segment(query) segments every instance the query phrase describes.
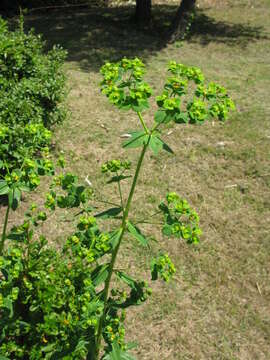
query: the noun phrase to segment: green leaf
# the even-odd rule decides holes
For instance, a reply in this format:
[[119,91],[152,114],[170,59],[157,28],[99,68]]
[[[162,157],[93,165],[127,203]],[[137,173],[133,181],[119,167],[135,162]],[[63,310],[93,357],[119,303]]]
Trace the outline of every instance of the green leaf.
[[147,143],[148,137],[148,136],[150,136],[143,131],[136,132],[138,131],[134,132],[130,132],[131,138],[123,143],[123,147],[126,148],[134,148],[139,147]]
[[109,273],[108,270],[108,264],[104,264],[106,265],[101,265],[96,268],[92,274],[92,278],[93,284],[94,286],[98,286],[106,280]]
[[189,118],[188,113],[180,112],[182,113],[178,113],[175,117],[174,121],[177,123],[187,123],[189,122]]
[[161,141],[157,136],[153,135],[151,135],[151,139],[150,140],[149,145],[151,149],[154,153],[156,156],[161,149],[162,149],[163,145]]
[[112,350],[109,354],[105,355],[104,360],[137,360],[132,356],[130,355],[126,352],[121,349],[118,343],[114,342],[112,345]]
[[1,355],[0,356],[0,360],[10,360],[10,359]]
[[171,225],[166,224],[163,226],[162,233],[167,236],[171,236],[172,234],[172,229]]
[[130,234],[133,235],[134,238],[138,240],[141,245],[146,246],[148,245],[148,241],[142,234],[138,228],[130,222],[128,220],[127,224],[127,228]]
[[120,229],[112,233],[112,235],[110,239],[110,243],[111,243],[113,249],[115,249],[115,248],[117,245],[119,240],[122,233],[122,229]]
[[9,187],[6,181],[2,180],[0,180],[0,195],[3,195],[8,194],[9,190]]
[[173,150],[161,139],[160,140],[162,141],[163,145],[163,150],[164,150],[172,154],[174,154]]
[[20,184],[18,187],[20,191],[29,192],[30,190],[30,189],[27,185],[23,184]]
[[41,351],[47,353],[52,352],[54,349],[55,351],[56,345],[57,344],[53,343],[51,344],[50,344],[41,348]]
[[158,279],[158,272],[157,265],[155,260],[154,258],[151,262],[151,280],[154,281]]
[[11,299],[9,298],[4,298],[3,305],[6,309],[7,308],[10,312],[9,318],[12,318],[14,313],[13,310],[13,304]]
[[136,281],[131,278],[130,276],[125,273],[121,271],[116,271],[116,274],[119,279],[123,281],[131,288],[135,289],[135,285]]
[[11,240],[14,240],[19,242],[23,242],[25,238],[25,232],[10,232],[12,233],[8,234],[7,238]]
[[12,209],[14,212],[17,209],[19,202],[21,198],[21,193],[20,189],[16,188],[14,188],[9,190],[8,197],[9,205]]
[[141,99],[142,100],[137,100],[137,102],[131,105],[132,109],[137,112],[141,112],[142,111],[149,108],[149,105],[147,100]]
[[108,184],[115,182],[119,182],[125,179],[132,177],[131,175],[118,175],[120,176],[115,176],[110,179],[107,183]]
[[95,215],[94,216],[98,218],[106,219],[115,217],[121,213],[122,211],[122,207],[114,207],[102,212]]
[[173,150],[158,136],[154,134],[152,134],[151,137],[149,144],[150,147],[154,153],[155,154],[157,155],[159,151],[163,149],[164,150],[172,154],[173,154]]
[[154,120],[158,123],[162,123],[165,120],[166,116],[166,112],[162,110],[158,110],[155,114],[154,116]]

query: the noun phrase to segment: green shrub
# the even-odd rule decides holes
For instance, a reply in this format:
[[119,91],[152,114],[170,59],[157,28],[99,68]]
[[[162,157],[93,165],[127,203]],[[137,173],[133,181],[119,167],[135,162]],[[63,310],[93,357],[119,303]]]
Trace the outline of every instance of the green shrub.
[[66,115],[65,107],[61,104],[65,98],[65,78],[62,68],[65,57],[65,51],[56,47],[45,54],[43,49],[44,45],[40,37],[31,32],[26,35],[23,31],[22,20],[20,27],[15,32],[8,31],[6,22],[0,18],[0,140],[0,170],[3,175],[23,165],[25,158],[32,159],[40,155],[44,150],[46,153],[51,141],[51,134],[50,129],[54,124],[62,122]]
[[[163,237],[172,237],[190,244],[198,244],[201,233],[198,215],[184,199],[174,192],[170,192],[149,217],[142,220],[130,215],[131,205],[146,152],[150,149],[155,154],[163,150],[174,153],[162,139],[161,127],[166,123],[202,123],[210,116],[224,120],[233,104],[225,89],[213,83],[205,85],[203,75],[199,69],[171,62],[168,69],[171,75],[165,83],[164,92],[156,98],[158,109],[151,125],[145,122],[141,113],[149,107],[148,100],[152,92],[150,86],[143,81],[144,65],[139,59],[124,59],[117,64],[106,63],[102,68],[102,90],[113,104],[121,109],[132,109],[138,116],[139,131],[130,132],[128,140],[123,143],[124,148],[141,148],[134,173],[131,164],[127,159],[115,159],[107,161],[101,168],[109,183],[115,186],[119,193],[119,202],[112,207],[100,212],[91,189],[78,184],[77,177],[69,173],[59,175],[54,178],[45,202],[45,207],[38,212],[34,205],[26,215],[23,223],[7,232],[7,223],[10,209],[16,209],[23,188],[20,180],[22,175],[15,173],[9,180],[0,181],[0,193],[8,194],[9,198],[0,245],[0,354],[11,359],[32,359],[131,360],[135,358],[128,354],[129,345],[125,341],[125,312],[128,307],[142,304],[152,293],[147,281],[133,278],[127,269],[117,268],[117,258],[123,242],[132,237],[140,247],[148,247],[153,257],[149,262],[149,282],[159,279],[169,282],[176,270],[168,254],[163,252],[152,238],[141,231],[137,225],[142,222],[150,223],[154,216],[158,217],[155,227],[159,224]],[[73,211],[76,227],[67,238],[63,246],[57,251],[34,229],[48,219],[47,211],[53,211],[57,208],[79,208]],[[187,104],[179,100],[189,92],[188,82],[194,83],[190,90],[194,92],[194,97]],[[122,181],[131,181],[129,193],[123,193]],[[102,220],[108,219],[110,224],[102,225]],[[107,205],[113,202],[104,200]]]

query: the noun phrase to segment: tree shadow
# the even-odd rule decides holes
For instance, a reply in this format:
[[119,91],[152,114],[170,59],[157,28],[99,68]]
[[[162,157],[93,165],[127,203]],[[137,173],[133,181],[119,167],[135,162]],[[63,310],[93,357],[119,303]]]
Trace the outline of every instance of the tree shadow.
[[188,40],[192,42],[199,42],[201,45],[206,46],[211,42],[222,43],[226,45],[233,46],[245,47],[252,42],[259,40],[265,39],[269,40],[269,37],[267,35],[263,26],[253,26],[246,24],[240,23],[238,24],[221,21],[216,21],[214,18],[210,17],[201,11],[197,11],[196,17],[194,22],[192,25],[191,30],[187,37]]
[[163,36],[159,36],[151,30],[153,28],[142,29],[138,29],[131,20],[131,16],[134,10],[129,7],[121,7],[117,8],[100,8],[79,10],[74,13],[69,12],[53,12],[52,14],[34,15],[27,16],[26,21],[26,28],[34,27],[37,33],[41,33],[46,41],[49,49],[54,44],[59,44],[63,47],[68,50],[68,61],[77,62],[82,70],[89,71],[98,71],[105,61],[116,61],[124,57],[139,57],[146,61],[148,57],[153,55],[165,46],[165,40]]
[[[135,7],[128,6],[113,8],[104,7],[92,8],[83,8],[67,10],[58,10],[40,14],[30,13],[25,19],[26,28],[34,27],[37,33],[41,33],[46,41],[49,48],[58,43],[68,51],[68,61],[75,62],[85,71],[98,71],[105,61],[116,61],[124,57],[140,57],[145,61],[167,46],[169,41],[168,32],[177,6],[167,5],[153,5],[153,22],[146,28],[138,29],[131,19]],[[203,47],[211,42],[219,42],[229,45],[246,46],[252,41],[267,39],[262,26],[256,27],[244,24],[236,24],[218,21],[202,12],[198,11],[190,32],[186,37],[186,41],[200,43]]]

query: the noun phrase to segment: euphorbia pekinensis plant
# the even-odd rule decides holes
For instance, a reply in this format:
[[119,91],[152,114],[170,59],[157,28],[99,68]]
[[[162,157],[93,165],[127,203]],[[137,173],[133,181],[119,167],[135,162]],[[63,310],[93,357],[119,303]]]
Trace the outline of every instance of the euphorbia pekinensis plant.
[[[225,89],[214,83],[206,85],[203,74],[198,68],[185,66],[172,61],[169,65],[170,75],[165,84],[163,93],[155,99],[158,107],[151,125],[145,121],[142,114],[149,106],[148,100],[152,94],[150,86],[143,81],[144,65],[138,58],[133,59],[124,59],[117,63],[106,63],[101,70],[103,77],[101,84],[102,92],[108,97],[110,102],[120,109],[134,111],[137,115],[140,128],[129,133],[129,138],[123,144],[123,148],[141,148],[134,174],[133,176],[129,160],[113,159],[102,165],[102,172],[110,176],[109,183],[116,183],[119,193],[119,205],[98,213],[94,205],[89,205],[89,201],[94,202],[95,198],[85,186],[78,185],[76,176],[69,174],[62,174],[56,177],[47,196],[45,207],[54,211],[56,207],[66,208],[80,207],[76,230],[69,236],[61,251],[57,252],[45,246],[46,242],[44,237],[34,241],[32,227],[36,227],[48,217],[44,211],[34,215],[35,209],[32,208],[22,226],[16,227],[7,235],[3,235],[2,239],[19,240],[21,245],[10,245],[0,260],[0,269],[3,279],[0,284],[0,323],[2,331],[0,339],[0,353],[6,356],[28,359],[53,359],[130,360],[134,358],[127,352],[129,347],[124,340],[124,327],[125,311],[129,306],[142,304],[152,292],[146,281],[135,279],[123,270],[117,269],[117,258],[127,234],[135,238],[141,246],[149,246],[149,238],[141,232],[135,221],[129,218],[133,197],[145,155],[148,149],[157,154],[161,149],[173,153],[171,149],[162,139],[162,126],[171,122],[180,123],[203,123],[209,116],[225,120],[229,111],[234,106]],[[201,232],[199,225],[199,217],[186,201],[174,192],[170,192],[160,204],[156,215],[163,218],[162,235],[184,239],[188,244],[198,243]],[[161,252],[153,256],[150,266],[152,282],[160,278],[168,282],[175,273],[175,268],[168,254]],[[103,219],[115,219],[110,231],[101,230],[100,224]],[[129,194],[123,194],[121,181],[131,181]],[[194,91],[194,96],[185,106],[182,98],[186,95],[190,96],[189,90]],[[118,278],[122,284],[118,288],[113,277]],[[23,312],[19,304],[23,302]]]

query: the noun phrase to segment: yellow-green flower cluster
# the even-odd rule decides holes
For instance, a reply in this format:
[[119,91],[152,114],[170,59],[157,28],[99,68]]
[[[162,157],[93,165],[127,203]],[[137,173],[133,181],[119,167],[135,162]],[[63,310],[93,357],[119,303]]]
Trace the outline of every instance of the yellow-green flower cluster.
[[167,194],[167,204],[161,203],[159,207],[163,213],[164,217],[165,223],[163,227],[163,234],[167,236],[174,236],[182,238],[189,243],[198,243],[201,234],[201,230],[199,227],[199,217],[197,213],[190,206],[187,201],[174,192],[172,192]]
[[124,161],[120,161],[122,160],[114,159],[116,160],[112,160],[108,161],[102,165],[101,169],[103,173],[110,172],[114,173],[121,170],[122,171],[124,171],[130,169],[131,163],[131,162],[126,160]]
[[102,92],[106,95],[111,103],[122,109],[132,109],[137,112],[141,111],[149,106],[148,103],[148,98],[152,95],[152,90],[148,84],[142,81],[142,78],[144,74],[144,65],[141,60],[137,58],[133,59],[124,59],[117,63],[106,63],[101,69],[101,74],[103,75],[103,79],[101,85]]
[[175,267],[168,254],[161,254],[157,259],[153,259],[151,263],[151,266],[152,280],[156,280],[159,276],[166,282],[167,282],[171,279],[174,274],[176,270]]

